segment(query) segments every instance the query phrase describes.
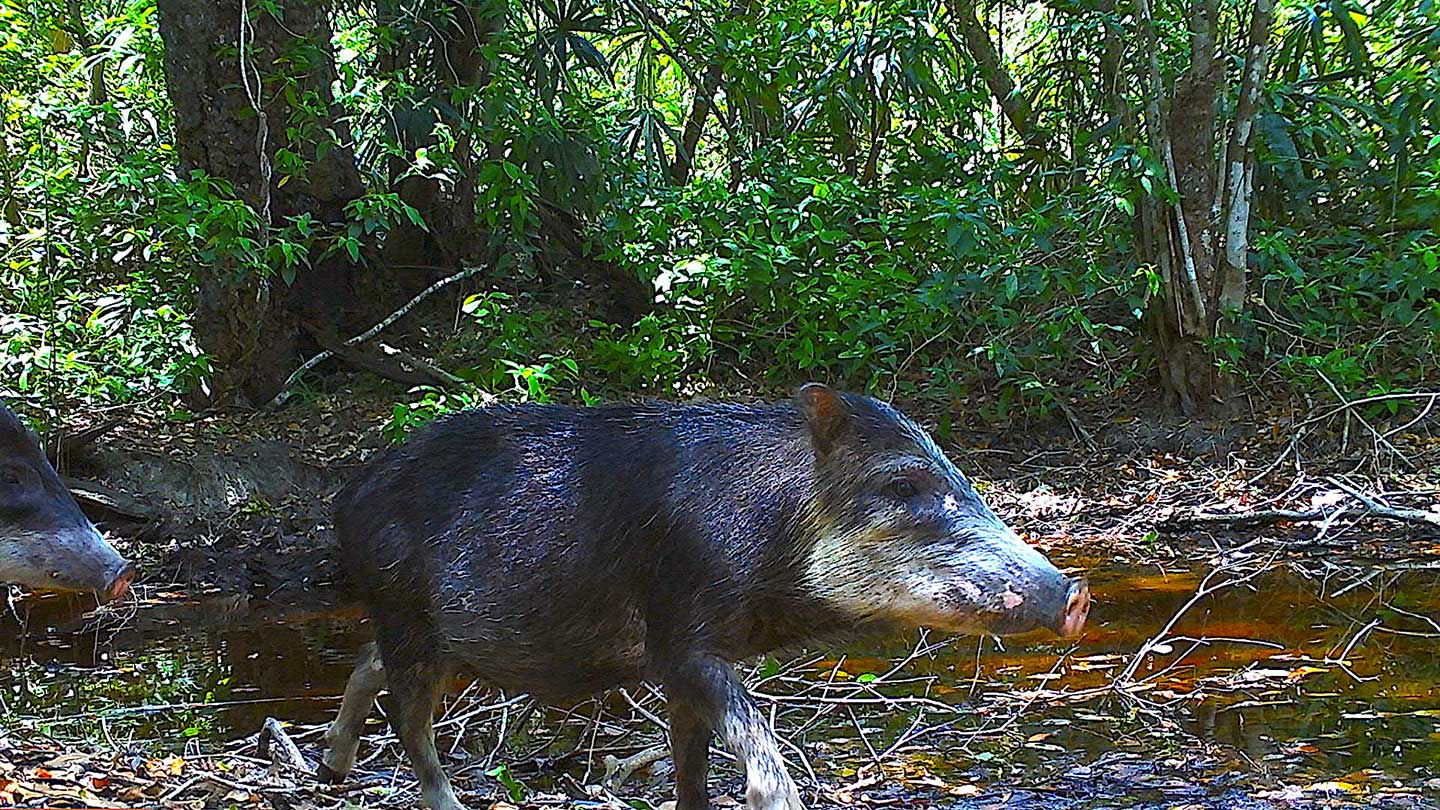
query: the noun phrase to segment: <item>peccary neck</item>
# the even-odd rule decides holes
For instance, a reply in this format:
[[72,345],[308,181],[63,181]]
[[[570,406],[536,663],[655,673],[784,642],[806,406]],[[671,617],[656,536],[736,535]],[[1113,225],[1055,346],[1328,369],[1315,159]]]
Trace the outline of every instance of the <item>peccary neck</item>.
[[[703,523],[694,527],[733,579],[727,598],[733,611],[716,604],[705,607],[727,613],[735,634],[726,646],[732,657],[742,658],[808,642],[888,634],[895,628],[871,622],[861,622],[828,606],[805,582],[807,562],[826,523],[820,498],[816,453],[808,426],[792,404],[783,403],[761,406],[682,406],[672,411],[671,423],[685,452],[674,476],[672,509],[705,504],[690,514]],[[663,577],[677,572],[656,572]]]

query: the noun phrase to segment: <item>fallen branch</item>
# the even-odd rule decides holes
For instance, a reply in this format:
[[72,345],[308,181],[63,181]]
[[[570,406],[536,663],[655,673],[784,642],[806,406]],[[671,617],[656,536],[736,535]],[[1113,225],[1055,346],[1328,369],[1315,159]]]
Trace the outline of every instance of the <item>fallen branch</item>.
[[663,746],[656,746],[641,751],[623,759],[610,754],[604,757],[604,774],[600,783],[613,791],[622,787],[636,771],[646,768],[670,755],[669,749]]
[[1173,514],[1161,521],[1161,525],[1168,528],[1200,526],[1251,527],[1264,526],[1287,522],[1330,522],[1343,517],[1371,517],[1420,524],[1440,529],[1440,513],[1413,508],[1388,506],[1363,497],[1353,492],[1347,492],[1352,502],[1336,506],[1300,510],[1286,509],[1266,509],[1235,513],[1221,513],[1201,511]]
[[391,350],[383,343],[374,351],[364,348],[358,348],[343,343],[335,336],[311,327],[308,332],[330,355],[354,367],[409,387],[425,385],[440,386],[455,384],[458,378],[443,372],[438,373],[432,365],[415,362],[408,363],[414,370],[402,366],[402,360],[409,361],[408,355],[402,358],[399,352]]
[[[423,301],[435,293],[453,284],[478,274],[487,268],[483,266],[477,266],[464,269],[434,283],[416,295],[404,305],[369,329],[345,341],[342,346],[352,347],[372,338],[408,314]],[[335,355],[333,351],[326,349],[312,357],[288,377],[281,389],[265,407],[276,408],[284,404],[291,395],[291,389],[306,372]]]
[[143,521],[155,521],[165,518],[165,511],[144,503],[127,494],[94,482],[83,481],[62,475],[62,481],[73,496],[83,505],[87,504],[127,518]]

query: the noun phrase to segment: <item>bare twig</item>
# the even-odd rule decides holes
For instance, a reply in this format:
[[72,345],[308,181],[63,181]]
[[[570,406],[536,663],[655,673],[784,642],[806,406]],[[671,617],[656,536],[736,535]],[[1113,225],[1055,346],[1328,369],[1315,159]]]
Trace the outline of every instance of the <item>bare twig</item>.
[[1288,509],[1266,509],[1235,513],[1222,513],[1199,511],[1173,514],[1161,522],[1168,527],[1215,525],[1234,527],[1250,527],[1271,525],[1284,522],[1310,522],[1321,521],[1332,522],[1341,517],[1372,517],[1420,524],[1440,529],[1440,513],[1413,508],[1387,506],[1352,490],[1345,493],[1352,498],[1354,502],[1335,506],[1300,510]]
[[1224,574],[1239,567],[1238,565],[1221,565],[1213,569],[1201,580],[1194,594],[1171,618],[1161,630],[1144,643],[1131,659],[1123,671],[1112,681],[1112,687],[1120,691],[1133,684],[1135,674],[1147,656],[1167,639],[1175,627],[1188,612],[1205,598],[1223,589],[1244,584],[1270,569],[1269,562],[1275,558],[1273,553],[1271,558],[1238,577],[1222,578]]
[[1338,658],[1326,657],[1325,663],[1337,665],[1343,671],[1353,679],[1359,682],[1376,680],[1380,676],[1362,677],[1353,672],[1349,665],[1349,655],[1364,637],[1381,625],[1381,621],[1373,618],[1350,638]]
[[[483,265],[464,269],[434,283],[413,297],[404,305],[369,329],[345,341],[343,345],[347,347],[354,346],[369,340],[408,314],[422,302],[435,293],[453,284],[478,274],[487,268]],[[287,378],[279,393],[267,404],[266,408],[275,408],[284,404],[290,397],[292,388],[304,374],[326,360],[334,356],[334,352],[327,349],[313,356]]]
[[[1426,403],[1420,415],[1400,427],[1385,432],[1377,436],[1377,444],[1399,452],[1389,441],[1389,437],[1410,428],[1424,420],[1440,397],[1440,392],[1393,393],[1363,397],[1347,400],[1336,392],[1341,404],[1299,422],[1293,429],[1293,436],[1287,446],[1274,461],[1249,479],[1250,484],[1263,479],[1279,466],[1298,449],[1303,439],[1314,426],[1359,407],[1385,402],[1409,400],[1422,401]],[[1408,459],[1401,455],[1402,460],[1409,464]]]
[[298,747],[285,730],[283,724],[277,718],[267,717],[257,737],[256,756],[263,759],[269,759],[277,764],[289,767],[299,772],[308,774],[314,771],[302,755]]

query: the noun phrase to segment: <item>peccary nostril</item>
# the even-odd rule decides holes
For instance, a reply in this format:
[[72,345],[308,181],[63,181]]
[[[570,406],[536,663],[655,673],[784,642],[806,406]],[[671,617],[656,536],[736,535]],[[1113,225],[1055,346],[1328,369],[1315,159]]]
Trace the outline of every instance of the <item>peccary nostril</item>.
[[1059,626],[1059,633],[1062,637],[1069,638],[1077,637],[1082,633],[1087,618],[1090,605],[1090,593],[1087,582],[1083,580],[1073,580],[1070,585],[1067,601]]
[[113,601],[121,598],[127,593],[134,577],[134,564],[126,564],[119,574],[108,587],[105,593],[105,601]]

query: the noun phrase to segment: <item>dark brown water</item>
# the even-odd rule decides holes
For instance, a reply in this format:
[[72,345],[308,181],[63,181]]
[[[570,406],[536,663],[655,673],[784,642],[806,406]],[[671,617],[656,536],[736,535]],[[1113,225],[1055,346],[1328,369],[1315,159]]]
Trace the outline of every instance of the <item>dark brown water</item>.
[[[1195,603],[1172,634],[1206,642],[1171,640],[1135,670],[1135,680],[1164,674],[1128,699],[1101,690],[1122,673],[1131,659],[1192,597],[1201,577],[1193,571],[1088,562],[1095,601],[1089,628],[1077,645],[1050,640],[955,640],[938,653],[917,657],[897,677],[921,678],[884,692],[920,694],[976,710],[967,720],[905,748],[904,757],[932,770],[1020,780],[1087,779],[1104,769],[1207,752],[1216,774],[1238,768],[1300,780],[1432,783],[1440,776],[1440,569],[1422,564],[1309,563],[1310,572],[1281,567]],[[367,636],[358,614],[295,611],[260,603],[149,593],[131,616],[70,620],[59,600],[34,600],[18,609],[29,624],[23,635],[13,615],[0,625],[0,727],[31,729],[62,738],[130,738],[173,750],[193,738],[215,741],[253,734],[267,715],[305,724],[325,722],[337,706],[354,652]],[[911,642],[853,647],[808,666],[808,676],[850,679],[887,672],[913,649]],[[915,721],[913,711],[871,707],[863,721],[885,745]],[[833,739],[854,731],[849,717],[809,736]],[[1061,695],[1092,694],[1082,701]]]
[[[994,641],[959,640],[942,656],[914,661],[908,669],[938,676],[929,693],[984,704],[983,695],[1019,694],[1034,699],[1008,730],[1006,745],[971,742],[967,733],[938,738],[932,746],[935,759],[968,768],[987,750],[996,750],[1020,783],[1111,780],[1109,791],[1136,793],[1150,763],[1185,763],[1196,777],[1224,782],[1223,774],[1244,771],[1276,784],[1335,783],[1362,793],[1383,785],[1423,785],[1440,800],[1440,569],[1433,564],[1335,562],[1328,565],[1311,562],[1301,569],[1282,567],[1194,602],[1171,632],[1169,642],[1145,658],[1132,677],[1149,683],[1127,700],[1108,689],[1135,656],[1195,596],[1201,573],[1130,566],[1090,565],[1095,603],[1087,633],[1075,646],[1045,640],[995,647]],[[849,657],[843,665],[851,672],[882,671],[903,649],[893,646],[872,657]],[[996,721],[980,721],[976,727],[993,729],[1015,714],[1003,710]],[[981,769],[988,778],[1005,769]]]

